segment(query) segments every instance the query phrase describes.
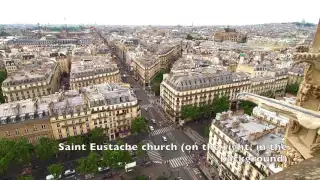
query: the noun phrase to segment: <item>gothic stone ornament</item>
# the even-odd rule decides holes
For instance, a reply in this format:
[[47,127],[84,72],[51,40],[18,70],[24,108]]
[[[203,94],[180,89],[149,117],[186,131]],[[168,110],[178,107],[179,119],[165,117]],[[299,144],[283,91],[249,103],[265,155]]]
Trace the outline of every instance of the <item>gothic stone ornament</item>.
[[289,129],[292,134],[295,134],[299,132],[301,128],[301,126],[298,122],[294,120],[290,120],[289,123]]
[[[317,136],[315,143],[310,146],[310,152],[311,150],[313,157],[316,153],[316,152],[320,151],[320,135]],[[320,130],[319,128],[318,133],[319,135],[319,130]]]

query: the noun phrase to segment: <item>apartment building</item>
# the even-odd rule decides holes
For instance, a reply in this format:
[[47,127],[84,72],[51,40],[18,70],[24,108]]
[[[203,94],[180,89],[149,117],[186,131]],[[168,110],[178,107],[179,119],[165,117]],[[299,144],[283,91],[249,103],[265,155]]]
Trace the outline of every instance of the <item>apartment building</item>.
[[31,143],[35,143],[42,137],[53,138],[53,135],[50,121],[49,120],[50,116],[48,106],[48,104],[40,101],[36,98],[30,99],[17,101],[3,104],[0,105],[0,138],[16,139],[18,138],[25,137]]
[[79,93],[79,91],[75,90],[71,90],[66,92],[61,92],[45,97],[41,97],[41,101],[47,102],[49,108],[50,114],[50,121],[54,138],[57,139],[63,139],[72,136],[82,135],[87,133],[91,131],[90,124],[90,109],[83,98]]
[[226,96],[230,101],[235,100],[237,92],[249,92],[262,95],[267,95],[270,91],[276,95],[283,95],[287,84],[287,76],[286,71],[275,72],[273,77],[269,76],[265,77],[257,77],[251,78],[251,75],[245,72],[233,72],[219,68],[199,68],[191,71],[170,73],[164,75],[164,79],[160,87],[160,100],[164,110],[172,121],[179,122],[179,120],[183,120],[180,112],[182,107],[186,105],[194,105],[199,106],[202,104],[212,103],[215,96]]
[[96,127],[104,128],[106,134],[110,140],[114,139],[118,137],[122,137],[130,134],[131,124],[132,120],[140,116],[140,109],[137,98],[131,88],[125,85],[109,83],[110,84],[102,84],[81,88],[81,92],[82,92],[91,110],[91,119],[90,128],[92,129]]
[[288,80],[288,84],[296,84],[294,83],[300,84],[302,82],[304,75],[304,68],[302,67],[293,67],[293,68],[289,70],[288,74],[289,74]]
[[235,115],[230,111],[228,112],[218,113],[212,123],[210,128],[207,157],[207,162],[215,169],[219,172],[219,177],[224,180],[233,180],[237,179],[246,180],[261,180],[272,174],[282,171],[282,168],[278,165],[282,162],[286,160],[284,156],[280,155],[280,152],[285,146],[283,142],[283,135],[278,132],[278,128],[276,126],[268,124],[258,119],[256,119],[247,115]]
[[70,88],[73,89],[77,89],[94,84],[107,83],[105,82],[112,83],[116,83],[121,82],[121,78],[119,69],[115,63],[111,61],[111,56],[76,56],[71,60],[70,81]]
[[279,115],[279,113],[272,111],[269,110],[261,107],[259,106],[255,106],[257,107],[254,107],[252,112],[252,116],[264,121],[268,123],[278,127],[280,132],[281,131],[284,135],[288,122],[289,124],[289,118],[281,115]]
[[140,51],[136,53],[134,57],[132,57],[132,61],[131,66],[133,70],[133,74],[135,79],[138,80],[141,85],[149,86],[152,80],[157,74],[161,69],[166,69],[170,68],[170,67],[174,61],[181,57],[181,44],[179,43],[172,47],[165,47],[162,49],[160,49],[158,53],[154,54],[149,52],[148,54],[146,51]]
[[38,58],[36,59],[31,59],[26,61],[24,60],[18,62],[17,61],[18,65],[11,65],[11,67],[16,66],[15,70],[9,75],[7,79],[3,81],[2,86],[2,91],[7,103],[8,102],[15,101],[32,98],[43,96],[47,95],[52,94],[58,91],[60,86],[60,77],[61,73],[60,69],[56,60],[51,58]]
[[161,83],[160,92],[160,101],[163,108],[166,113],[172,121],[177,122],[182,119],[180,111],[183,106],[188,105],[194,105],[199,106],[203,104],[207,104],[212,102],[216,96],[226,96],[229,100],[233,100],[236,98],[236,94],[240,92],[250,92],[251,83],[248,74],[240,72],[238,73],[233,73],[229,71],[225,70],[215,69],[200,69],[197,71],[192,71],[186,72],[165,74],[163,82]]

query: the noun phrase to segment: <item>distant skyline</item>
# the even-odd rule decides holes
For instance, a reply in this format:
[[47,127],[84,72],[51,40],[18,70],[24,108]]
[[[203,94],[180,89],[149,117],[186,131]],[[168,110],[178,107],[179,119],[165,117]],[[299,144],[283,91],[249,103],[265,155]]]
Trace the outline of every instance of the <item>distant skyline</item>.
[[111,25],[193,25],[197,26],[202,25],[241,25],[271,23],[289,22],[302,21],[303,19],[308,22],[317,24],[320,16],[319,9],[320,5],[320,1],[312,0],[305,0],[301,1],[293,0],[270,0],[266,1],[248,0],[172,0],[88,0],[49,0],[16,0],[14,1],[5,1],[1,2],[0,19],[0,24],[35,24],[39,23],[43,25],[50,24],[88,24]]

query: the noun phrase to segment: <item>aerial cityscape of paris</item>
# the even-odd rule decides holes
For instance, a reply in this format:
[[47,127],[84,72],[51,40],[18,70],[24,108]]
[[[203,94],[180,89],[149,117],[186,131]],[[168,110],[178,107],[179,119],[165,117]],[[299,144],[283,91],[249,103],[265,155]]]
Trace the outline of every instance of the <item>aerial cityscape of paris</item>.
[[89,1],[79,0],[17,0],[1,2],[0,23],[0,180],[320,180],[320,25],[319,2],[311,0],[297,2],[285,0],[279,1],[228,0],[222,1],[198,0],[161,0],[125,0],[113,1],[93,0]]

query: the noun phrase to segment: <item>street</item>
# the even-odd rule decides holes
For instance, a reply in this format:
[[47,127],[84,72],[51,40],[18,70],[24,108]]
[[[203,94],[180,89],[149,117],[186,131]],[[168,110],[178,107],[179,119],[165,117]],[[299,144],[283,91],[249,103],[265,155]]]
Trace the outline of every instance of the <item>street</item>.
[[[170,151],[166,150],[151,150],[147,151],[148,156],[154,163],[165,164],[167,165],[168,171],[172,173],[173,178],[177,177],[181,177],[185,180],[201,180],[206,179],[204,175],[200,171],[197,165],[199,158],[193,158],[194,154],[202,151],[183,151],[181,148],[182,145],[194,145],[195,142],[188,137],[182,130],[178,130],[175,124],[167,121],[159,106],[155,103],[157,99],[147,91],[136,82],[130,75],[126,74],[127,76],[124,81],[130,84],[133,88],[138,99],[140,99],[141,114],[148,119],[148,126],[151,126],[155,129],[149,133],[148,142],[149,144],[160,145],[165,145],[172,144],[178,146],[177,150]],[[118,68],[122,67],[120,70],[121,74],[128,73],[123,69],[127,69],[124,64],[122,64],[120,59],[117,59]],[[163,135],[167,139],[166,143],[163,139]],[[151,119],[155,119],[155,123],[152,122]]]

